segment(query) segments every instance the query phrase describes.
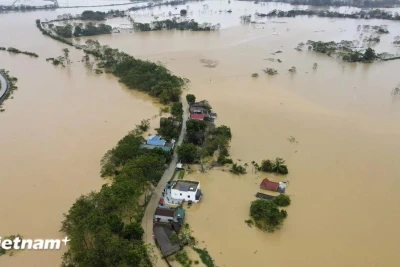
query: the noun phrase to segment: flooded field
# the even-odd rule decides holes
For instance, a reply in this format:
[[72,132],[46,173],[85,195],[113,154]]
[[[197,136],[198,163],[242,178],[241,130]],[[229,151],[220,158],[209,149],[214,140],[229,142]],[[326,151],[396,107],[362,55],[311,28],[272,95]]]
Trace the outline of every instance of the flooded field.
[[[250,205],[262,179],[266,177],[278,181],[283,178],[253,172],[249,166],[247,175],[237,176],[219,170],[190,174],[186,178],[198,179],[202,183],[203,201],[187,210],[187,218],[200,244],[206,246],[219,266],[293,266],[398,266],[397,243],[400,237],[400,217],[396,205],[400,200],[396,190],[400,190],[399,140],[400,97],[391,95],[392,90],[400,81],[396,74],[400,61],[378,62],[371,64],[351,64],[341,62],[327,56],[307,51],[299,52],[293,49],[299,42],[352,40],[359,38],[357,24],[387,25],[390,33],[381,37],[381,43],[373,48],[380,52],[400,53],[390,42],[400,33],[399,23],[389,21],[309,18],[292,18],[264,20],[265,24],[240,25],[240,15],[277,9],[290,9],[289,5],[269,4],[261,6],[252,3],[212,1],[190,4],[189,13],[196,20],[222,24],[219,32],[187,32],[171,31],[116,34],[96,37],[100,42],[122,50],[136,57],[161,62],[174,73],[190,79],[191,83],[187,92],[209,101],[218,115],[217,124],[230,126],[233,134],[231,153],[233,159],[242,163],[283,156],[288,163],[290,183],[287,191],[293,200],[287,210],[289,215],[282,229],[272,234],[263,233],[246,225]],[[0,66],[19,78],[14,98],[5,102],[6,113],[0,114],[0,146],[3,155],[0,159],[0,201],[4,203],[0,223],[0,235],[18,234],[28,237],[57,237],[62,215],[79,195],[99,188],[103,181],[99,176],[99,162],[104,153],[143,118],[149,118],[159,111],[149,97],[126,89],[112,76],[91,74],[78,61],[82,54],[78,51],[72,51],[73,64],[66,68],[56,68],[43,59],[59,56],[63,45],[41,35],[33,23],[36,18],[51,19],[64,12],[59,10],[0,15],[1,30],[0,46],[10,46],[40,54],[38,59],[0,52]],[[41,252],[23,251],[12,257],[0,257],[0,266],[45,266],[58,266],[62,252]],[[137,21],[151,20],[150,14],[168,13],[172,8],[166,7],[151,11],[140,11],[135,15]],[[278,69],[279,75],[269,77],[260,70],[268,67]],[[203,4],[213,11],[232,9],[233,13],[206,12]],[[205,59],[214,62],[215,68],[204,67]],[[298,72],[292,75],[287,71],[293,65]],[[299,143],[291,143],[286,139],[292,135]],[[250,78],[254,72],[260,73],[258,78]],[[73,14],[85,9],[71,9]],[[318,64],[317,70],[311,69],[314,63]]]

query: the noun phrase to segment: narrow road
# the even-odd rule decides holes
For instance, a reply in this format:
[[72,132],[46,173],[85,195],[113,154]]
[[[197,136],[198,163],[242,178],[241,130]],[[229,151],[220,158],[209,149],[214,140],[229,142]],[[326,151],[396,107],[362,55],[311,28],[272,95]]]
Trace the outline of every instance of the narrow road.
[[[150,201],[145,211],[144,218],[143,216],[142,226],[144,230],[144,240],[146,243],[155,244],[153,238],[153,218],[154,212],[158,204],[161,194],[167,183],[171,178],[175,170],[178,159],[177,153],[173,153],[173,158],[169,166],[165,171],[162,177],[157,186],[154,190]],[[186,123],[188,116],[188,106],[186,102],[186,99],[182,97],[183,111],[183,116],[182,129],[178,140],[175,146],[181,145],[184,135],[186,131]],[[155,254],[158,258],[156,266],[161,267],[167,267],[166,261],[162,260],[162,256],[159,249],[155,247]]]
[[5,77],[4,78],[3,73],[0,72],[0,100],[1,100],[3,96],[6,92],[8,88],[8,84]]

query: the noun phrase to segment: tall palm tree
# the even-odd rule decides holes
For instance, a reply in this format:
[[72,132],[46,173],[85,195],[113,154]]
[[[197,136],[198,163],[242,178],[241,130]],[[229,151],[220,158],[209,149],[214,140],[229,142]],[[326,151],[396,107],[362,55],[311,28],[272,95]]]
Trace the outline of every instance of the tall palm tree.
[[285,160],[282,159],[277,157],[273,163],[272,168],[272,172],[275,172],[281,174],[288,174],[288,169],[286,165],[285,164]]

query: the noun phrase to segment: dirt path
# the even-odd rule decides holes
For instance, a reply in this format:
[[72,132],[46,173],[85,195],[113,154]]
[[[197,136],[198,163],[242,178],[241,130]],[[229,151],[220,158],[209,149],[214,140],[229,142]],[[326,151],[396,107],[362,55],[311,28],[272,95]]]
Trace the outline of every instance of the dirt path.
[[[154,189],[152,197],[146,209],[144,217],[143,216],[142,226],[144,230],[144,241],[147,243],[154,244],[152,227],[153,229],[153,215],[156,208],[159,200],[161,196],[161,193],[172,176],[176,167],[177,162],[178,158],[176,153],[173,153],[173,158],[169,166],[165,171],[163,175],[156,188]],[[183,140],[184,134],[186,131],[186,121],[188,117],[188,106],[186,102],[186,99],[182,98],[183,108],[184,112],[183,117],[182,128],[181,133],[177,142],[176,146],[181,144]],[[157,266],[161,267],[167,266],[165,262],[162,258],[161,253],[157,247],[154,252],[158,259],[156,265]]]

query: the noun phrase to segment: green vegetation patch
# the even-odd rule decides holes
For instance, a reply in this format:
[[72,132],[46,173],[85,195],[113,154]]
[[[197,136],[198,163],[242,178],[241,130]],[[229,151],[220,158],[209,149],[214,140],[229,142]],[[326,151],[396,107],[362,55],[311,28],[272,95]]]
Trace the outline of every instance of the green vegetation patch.
[[273,232],[281,227],[285,218],[287,217],[287,212],[284,210],[279,210],[278,206],[274,202],[267,200],[261,199],[257,199],[251,203],[250,211],[250,215],[254,221],[256,226],[261,230],[269,232]]
[[214,261],[206,249],[201,249],[196,247],[192,247],[194,248],[192,249],[198,253],[203,264],[207,267],[213,267],[215,266]]

